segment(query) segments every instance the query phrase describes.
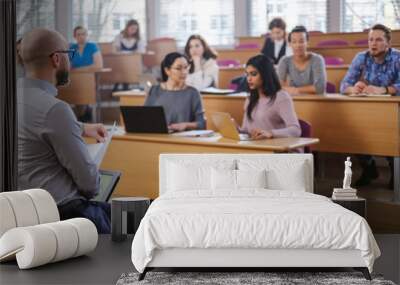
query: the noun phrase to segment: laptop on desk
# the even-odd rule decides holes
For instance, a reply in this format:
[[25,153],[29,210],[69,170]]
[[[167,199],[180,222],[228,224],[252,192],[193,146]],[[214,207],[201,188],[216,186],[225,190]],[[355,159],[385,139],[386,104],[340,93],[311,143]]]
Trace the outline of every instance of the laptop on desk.
[[164,111],[163,106],[121,106],[121,111],[127,133],[163,133],[168,134],[169,132]]
[[222,136],[222,137],[241,141],[247,141],[252,140],[250,136],[247,134],[243,134],[239,133],[239,132],[233,120],[233,119],[229,113],[217,112],[215,112],[211,114],[212,120],[217,129]]

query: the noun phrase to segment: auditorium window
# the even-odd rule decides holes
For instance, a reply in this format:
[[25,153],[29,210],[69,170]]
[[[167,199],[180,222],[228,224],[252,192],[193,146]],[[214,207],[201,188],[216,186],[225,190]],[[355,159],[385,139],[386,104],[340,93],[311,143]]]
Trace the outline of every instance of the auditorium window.
[[169,37],[176,38],[179,46],[184,46],[188,37],[192,34],[201,34],[212,45],[232,45],[234,42],[234,0],[229,0],[158,0],[159,8],[159,24],[156,33],[158,37]]
[[304,25],[309,30],[326,32],[327,19],[327,0],[252,0],[250,3],[250,34],[253,36],[258,36],[268,32],[268,24],[274,17],[282,17],[286,22],[288,31],[297,25]]
[[124,28],[127,21],[131,19],[135,19],[139,21],[140,27],[141,38],[146,40],[146,0],[73,0],[73,26],[81,25],[88,28],[88,32],[90,40],[98,42],[111,42],[117,34]]
[[17,22],[17,38],[21,38],[24,33],[29,31],[34,28],[39,27],[54,29],[55,27],[55,0],[16,0]]
[[348,32],[358,32],[368,28],[377,23],[381,23],[393,29],[400,29],[400,1],[384,0],[345,0],[344,3],[343,31]]

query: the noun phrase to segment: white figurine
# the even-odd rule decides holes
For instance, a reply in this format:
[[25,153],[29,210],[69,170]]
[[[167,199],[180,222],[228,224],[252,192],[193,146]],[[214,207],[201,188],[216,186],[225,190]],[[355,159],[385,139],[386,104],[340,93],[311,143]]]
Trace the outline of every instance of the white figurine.
[[343,189],[351,189],[352,170],[352,168],[351,170],[352,162],[350,161],[350,157],[347,157],[347,160],[344,162],[345,166],[344,176],[343,185]]

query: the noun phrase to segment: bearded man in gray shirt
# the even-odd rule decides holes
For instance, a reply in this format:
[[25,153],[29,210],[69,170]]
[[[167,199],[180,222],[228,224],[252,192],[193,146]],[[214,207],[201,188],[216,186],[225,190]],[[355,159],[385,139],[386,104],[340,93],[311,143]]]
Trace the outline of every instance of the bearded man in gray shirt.
[[75,217],[84,217],[93,221],[100,233],[110,233],[110,207],[108,203],[95,202],[89,200],[98,193],[100,185],[100,177],[97,167],[90,157],[85,143],[82,136],[91,137],[103,142],[107,134],[103,124],[84,124],[77,121],[73,112],[68,104],[56,98],[57,94],[56,86],[66,85],[69,81],[70,59],[74,52],[68,49],[68,44],[61,34],[52,30],[37,28],[27,33],[22,39],[20,53],[26,74],[24,78],[18,80],[17,98],[18,118],[18,188],[22,190],[30,188],[42,188],[48,191],[56,201],[60,214],[61,219],[67,219]]

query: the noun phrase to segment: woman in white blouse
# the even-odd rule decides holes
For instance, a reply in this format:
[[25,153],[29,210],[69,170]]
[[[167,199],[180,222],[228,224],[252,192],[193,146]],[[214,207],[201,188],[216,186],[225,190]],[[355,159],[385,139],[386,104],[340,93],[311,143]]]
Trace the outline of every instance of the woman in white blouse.
[[140,33],[139,24],[137,20],[131,19],[126,24],[125,28],[121,32],[121,33],[116,36],[113,42],[114,51],[117,52],[141,52],[141,53],[145,52],[145,46],[140,38]]
[[199,91],[208,87],[218,87],[218,78],[219,68],[216,61],[217,55],[209,46],[202,36],[198,35],[191,35],[188,40],[185,47],[185,55],[189,58],[191,65],[186,81],[186,84],[196,88]]

